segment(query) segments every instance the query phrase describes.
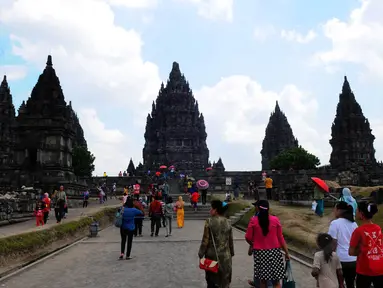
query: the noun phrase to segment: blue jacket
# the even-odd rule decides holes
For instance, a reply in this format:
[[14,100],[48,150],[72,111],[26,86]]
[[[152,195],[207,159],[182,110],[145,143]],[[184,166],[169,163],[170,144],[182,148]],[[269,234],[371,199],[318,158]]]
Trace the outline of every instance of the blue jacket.
[[130,208],[124,207],[124,211],[122,217],[122,228],[126,230],[130,230],[131,231],[135,229],[135,225],[134,220],[136,216],[142,216],[143,214],[141,211],[135,208]]

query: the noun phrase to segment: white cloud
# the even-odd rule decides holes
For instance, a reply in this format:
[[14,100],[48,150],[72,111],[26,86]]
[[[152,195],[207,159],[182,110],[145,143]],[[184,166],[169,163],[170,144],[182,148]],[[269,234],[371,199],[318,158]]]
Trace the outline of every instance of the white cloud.
[[255,26],[253,34],[256,40],[260,41],[264,41],[268,38],[276,34],[276,30],[273,26],[269,25],[268,26],[264,26],[256,27]]
[[107,0],[110,5],[115,6],[130,8],[154,8],[157,6],[158,2],[158,0]]
[[96,157],[95,163],[96,169],[95,174],[100,175],[105,171],[110,175],[118,175],[119,170],[126,169],[129,162],[130,156],[125,153],[129,145],[131,145],[131,141],[122,132],[117,129],[112,129],[106,128],[104,124],[99,117],[96,110],[88,108],[86,109],[80,109],[79,114],[79,118],[85,133],[85,137],[88,143],[89,149]]
[[[99,102],[109,106],[126,107],[127,115],[132,123],[138,122],[145,123],[145,115],[141,111],[150,111],[150,104],[160,86],[160,80],[157,66],[153,63],[144,60],[141,53],[143,42],[139,34],[133,29],[128,30],[115,24],[113,12],[107,1],[95,0],[78,0],[74,1],[62,0],[17,0],[0,3],[0,25],[11,31],[12,52],[30,64],[42,69],[45,65],[46,57],[50,52],[53,56],[53,63],[61,82],[67,100],[72,100],[75,107],[89,107],[89,103]],[[104,169],[108,171],[123,169],[127,164],[126,159],[140,155],[142,147],[121,148],[121,143],[125,141],[117,130],[101,130],[97,132],[105,141],[96,140],[96,144],[92,146],[95,123],[100,126],[99,122],[95,121],[90,125],[84,123],[89,116],[97,117],[89,112],[80,120],[84,126],[85,134],[90,136],[89,142],[97,159],[96,172],[100,174]],[[118,155],[112,162],[105,153],[110,153],[114,156]],[[102,150],[105,146],[109,150]],[[126,129],[131,129],[128,124]],[[106,132],[108,136],[101,134]]]
[[[7,76],[7,80],[13,81],[14,80],[19,80],[25,78],[27,74],[27,69],[25,66],[21,65],[2,65],[4,66],[0,66],[0,74],[8,75]],[[2,76],[1,79],[3,78]]]
[[286,40],[288,41],[301,43],[302,44],[306,44],[310,42],[315,39],[317,35],[316,34],[313,30],[308,31],[306,35],[304,35],[294,30],[282,30],[281,33],[281,37]]
[[242,144],[249,146],[257,147],[258,151],[249,157],[254,158],[255,163],[260,163],[260,157],[259,153],[261,149],[266,127],[269,119],[270,113],[274,110],[277,99],[281,108],[285,113],[296,137],[297,137],[301,145],[311,152],[320,157],[322,163],[328,163],[330,148],[328,141],[329,137],[324,137],[320,130],[314,129],[318,104],[313,95],[304,92],[300,90],[294,85],[287,85],[279,92],[265,90],[261,85],[249,77],[238,75],[221,79],[221,81],[212,87],[205,87],[195,92],[196,97],[200,104],[200,108],[204,115],[209,127],[214,127],[215,133],[219,134],[224,141],[235,144]]
[[233,0],[175,0],[181,2],[187,2],[193,5],[197,8],[198,14],[202,17],[213,20],[224,20],[230,22],[233,20]]
[[331,42],[332,46],[330,50],[316,54],[316,60],[327,66],[333,66],[344,62],[349,63],[358,64],[364,66],[371,75],[383,77],[383,18],[380,16],[383,15],[383,1],[377,0],[362,0],[360,7],[352,11],[347,21],[342,21],[336,18],[327,21],[323,26],[323,30],[324,36],[328,38]]

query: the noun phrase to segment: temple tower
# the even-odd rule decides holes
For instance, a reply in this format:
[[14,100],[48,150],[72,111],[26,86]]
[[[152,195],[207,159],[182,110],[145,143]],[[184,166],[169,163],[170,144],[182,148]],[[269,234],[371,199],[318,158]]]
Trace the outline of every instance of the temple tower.
[[157,169],[161,165],[175,165],[178,170],[183,171],[201,170],[206,168],[208,164],[209,152],[206,142],[207,135],[203,116],[199,111],[198,103],[195,99],[187,81],[181,72],[178,63],[174,62],[166,86],[162,83],[156,102],[153,102],[151,113],[147,117],[145,136],[145,144],[143,152],[144,165],[146,169]]
[[13,156],[14,135],[15,113],[15,109],[13,103],[12,97],[9,86],[7,80],[5,75],[0,85],[0,182],[5,184],[10,182],[10,172],[12,172]]
[[52,61],[52,57],[48,56],[46,67],[41,75],[32,91],[29,99],[21,105],[17,119],[16,131],[15,156],[16,171],[20,176],[19,180],[21,184],[35,182],[54,182],[65,181],[74,179],[72,164],[72,150],[73,146],[76,142],[77,129],[75,117],[71,106],[66,104],[60,82],[53,67]]
[[298,140],[294,137],[292,129],[289,123],[285,114],[281,110],[277,100],[274,112],[271,115],[266,129],[265,136],[264,140],[263,140],[261,153],[262,159],[262,170],[266,170],[270,169],[270,161],[280,153],[285,150],[293,148],[298,147]]
[[330,158],[331,167],[340,171],[344,171],[354,167],[362,166],[366,167],[367,166],[376,165],[375,152],[373,144],[375,138],[371,131],[370,124],[363,114],[361,107],[356,100],[346,76],[345,76],[341,94],[339,96],[339,102],[337,106],[336,115],[331,128],[331,138],[330,143],[332,147],[332,152]]

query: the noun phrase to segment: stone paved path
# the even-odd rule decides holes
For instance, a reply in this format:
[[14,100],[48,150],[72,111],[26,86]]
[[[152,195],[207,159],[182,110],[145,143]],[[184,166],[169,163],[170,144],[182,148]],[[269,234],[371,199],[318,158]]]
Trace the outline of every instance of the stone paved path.
[[[145,222],[144,231],[144,237],[134,239],[133,246],[132,260],[118,261],[120,243],[119,232],[118,228],[110,227],[101,232],[99,237],[86,240],[63,252],[23,272],[3,283],[0,280],[0,287],[15,288],[25,287],[32,288],[70,288],[74,287],[89,288],[143,287],[148,288],[199,288],[206,287],[204,279],[204,272],[198,268],[198,258],[197,254],[202,236],[203,221],[185,221],[185,228],[175,230],[172,237],[164,238],[164,228],[160,232],[160,237],[149,237],[149,225]],[[244,233],[234,230],[235,246],[235,256],[233,260],[233,279],[231,288],[239,288],[248,287],[247,280],[252,276],[252,257],[247,256],[248,245],[244,242]],[[297,287],[302,288],[311,288],[317,287],[310,274],[310,269],[294,261],[292,264]]]
[[[122,201],[114,199],[109,199],[109,201],[102,205],[98,204],[98,201],[94,201],[89,204],[88,208],[82,209],[84,208],[73,208],[68,210],[67,218],[63,220],[63,223],[73,220],[81,216],[89,215],[109,206],[113,206],[118,204]],[[0,227],[0,238],[18,234],[28,232],[34,231],[38,229],[35,225],[35,218],[31,218],[33,219],[27,221],[15,224],[8,225]],[[54,209],[50,213],[49,219],[46,226],[44,224],[44,229],[57,225],[55,220]]]

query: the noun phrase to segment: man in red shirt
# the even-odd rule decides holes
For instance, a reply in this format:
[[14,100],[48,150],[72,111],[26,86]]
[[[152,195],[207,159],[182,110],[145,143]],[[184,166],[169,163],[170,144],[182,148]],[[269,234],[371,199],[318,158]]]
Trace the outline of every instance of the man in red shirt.
[[161,224],[161,220],[163,215],[163,211],[161,203],[158,196],[155,196],[155,200],[150,204],[149,209],[149,216],[151,219],[151,235],[153,238],[154,231],[154,227],[156,228],[155,232],[155,236],[158,237],[159,231]]
[[350,243],[349,254],[351,256],[357,256],[357,260],[356,271],[357,275],[356,284],[357,288],[370,287],[373,282],[374,287],[383,287],[383,239],[382,230],[379,225],[372,223],[372,218],[378,211],[376,203],[358,202],[357,216],[361,221],[361,225],[355,229],[351,237]]

